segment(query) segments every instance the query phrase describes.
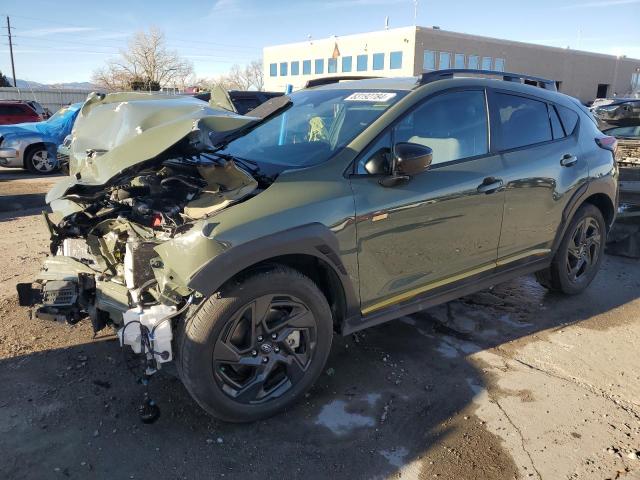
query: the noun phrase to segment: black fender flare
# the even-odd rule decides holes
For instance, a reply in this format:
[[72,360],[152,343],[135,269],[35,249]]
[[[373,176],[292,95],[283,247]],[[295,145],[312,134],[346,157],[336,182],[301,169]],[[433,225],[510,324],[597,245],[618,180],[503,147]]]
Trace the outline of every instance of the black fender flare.
[[188,283],[188,287],[206,296],[212,295],[227,281],[242,271],[262,262],[285,255],[307,255],[315,257],[329,265],[339,280],[344,294],[345,306],[345,319],[360,314],[360,304],[352,281],[348,274],[339,254],[339,242],[334,233],[324,225],[319,223],[311,223],[254,239],[230,248],[213,258],[196,272]]

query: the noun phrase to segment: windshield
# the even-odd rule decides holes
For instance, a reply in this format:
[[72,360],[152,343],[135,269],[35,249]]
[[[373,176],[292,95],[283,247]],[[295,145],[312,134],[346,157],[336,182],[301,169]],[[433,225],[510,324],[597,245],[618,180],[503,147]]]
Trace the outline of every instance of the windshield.
[[402,91],[385,91],[329,89],[325,90],[303,90],[291,95],[291,106],[256,127],[247,134],[232,141],[219,151],[225,154],[248,160],[297,167],[309,166],[326,161],[350,142],[385,111],[408,92]]

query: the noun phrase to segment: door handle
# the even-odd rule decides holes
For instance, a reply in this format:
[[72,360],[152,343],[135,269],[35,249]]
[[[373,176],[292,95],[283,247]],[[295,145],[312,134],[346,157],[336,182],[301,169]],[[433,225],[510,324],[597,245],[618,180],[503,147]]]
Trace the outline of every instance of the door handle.
[[565,154],[560,161],[561,166],[566,167],[570,167],[576,164],[577,162],[577,156],[570,154]]
[[486,177],[481,184],[477,187],[477,191],[480,193],[490,194],[493,193],[503,186],[503,182],[502,179],[493,177]]

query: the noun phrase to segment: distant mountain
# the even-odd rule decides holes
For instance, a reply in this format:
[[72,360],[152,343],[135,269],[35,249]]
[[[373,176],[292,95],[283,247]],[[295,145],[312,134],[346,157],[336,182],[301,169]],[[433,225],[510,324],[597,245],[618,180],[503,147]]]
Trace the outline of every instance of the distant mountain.
[[[63,83],[47,84],[19,79],[17,79],[17,88],[24,89],[72,89],[95,90],[101,90],[100,88],[90,82],[69,82]],[[10,77],[6,77],[12,85],[14,80]]]

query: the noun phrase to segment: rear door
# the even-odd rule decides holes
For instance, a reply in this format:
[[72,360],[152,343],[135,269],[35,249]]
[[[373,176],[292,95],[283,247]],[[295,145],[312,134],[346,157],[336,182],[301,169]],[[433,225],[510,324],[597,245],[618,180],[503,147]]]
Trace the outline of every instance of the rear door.
[[504,162],[503,178],[506,186],[504,215],[498,253],[498,260],[522,258],[548,253],[562,219],[564,209],[573,194],[588,178],[588,164],[582,157],[578,140],[578,115],[568,108],[550,103],[540,98],[507,91],[494,90],[489,93],[491,112],[496,139]]

